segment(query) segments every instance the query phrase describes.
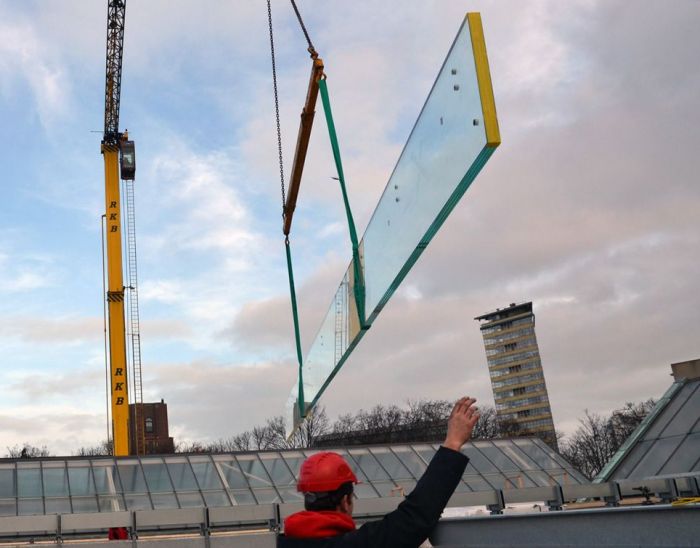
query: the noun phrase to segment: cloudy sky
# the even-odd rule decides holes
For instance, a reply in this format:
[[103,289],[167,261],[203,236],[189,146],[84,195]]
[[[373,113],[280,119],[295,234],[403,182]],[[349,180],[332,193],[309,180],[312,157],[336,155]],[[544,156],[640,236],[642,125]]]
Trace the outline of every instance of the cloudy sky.
[[[603,413],[628,402],[660,396],[670,383],[670,363],[700,357],[700,184],[700,83],[698,1],[441,1],[299,2],[313,39],[326,64],[351,201],[360,234],[365,227],[466,11],[482,12],[503,142],[322,399],[330,415],[418,398],[454,399],[466,393],[493,404],[483,346],[475,316],[514,301],[534,301],[541,353],[557,428],[571,433],[585,409]],[[121,118],[137,146],[136,208],[145,400],[167,400],[175,441],[209,440],[230,436],[282,412],[295,376],[294,346],[282,236],[266,9],[264,1],[129,0],[127,11]],[[87,0],[0,2],[0,158],[3,198],[0,202],[0,449],[27,442],[64,455],[105,438],[103,309],[100,234],[104,187],[99,131],[103,128],[106,3]],[[293,238],[304,347],[308,348],[351,256],[324,120],[318,118],[294,226]],[[288,2],[273,0],[285,157],[289,169],[310,66],[304,41]]]

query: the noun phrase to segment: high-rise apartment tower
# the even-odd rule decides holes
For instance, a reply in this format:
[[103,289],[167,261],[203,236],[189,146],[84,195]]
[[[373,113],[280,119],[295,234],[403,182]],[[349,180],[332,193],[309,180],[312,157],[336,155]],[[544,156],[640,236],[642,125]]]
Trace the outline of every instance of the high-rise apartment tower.
[[535,332],[535,317],[531,302],[518,304],[512,303],[507,307],[476,317],[481,322],[480,329],[483,337],[496,408],[498,421],[505,430],[517,434],[533,434],[542,438],[557,450],[557,444],[552,415]]

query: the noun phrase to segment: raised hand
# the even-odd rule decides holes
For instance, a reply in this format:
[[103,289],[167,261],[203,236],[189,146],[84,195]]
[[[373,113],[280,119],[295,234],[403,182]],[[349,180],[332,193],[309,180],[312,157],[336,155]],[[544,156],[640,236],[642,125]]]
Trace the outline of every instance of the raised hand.
[[443,446],[460,452],[462,447],[471,437],[473,429],[479,418],[478,408],[474,406],[476,399],[468,397],[464,397],[457,401],[448,420],[447,434]]

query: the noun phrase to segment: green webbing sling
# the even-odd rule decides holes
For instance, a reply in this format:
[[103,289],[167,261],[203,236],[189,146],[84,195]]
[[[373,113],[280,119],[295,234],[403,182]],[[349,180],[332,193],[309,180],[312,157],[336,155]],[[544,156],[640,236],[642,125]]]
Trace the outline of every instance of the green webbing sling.
[[352,248],[354,283],[354,296],[359,317],[359,322],[362,329],[367,329],[365,314],[365,289],[363,273],[360,262],[359,253],[359,245],[355,226],[346,190],[344,175],[337,137],[330,104],[327,86],[325,77],[318,81],[332,148],[348,222]]
[[285,245],[289,282],[292,308],[295,334],[296,348],[298,363],[298,405],[301,418],[305,416],[305,407],[303,381],[303,374],[302,370],[303,362],[299,326],[297,305],[291,255],[289,238],[285,236]]

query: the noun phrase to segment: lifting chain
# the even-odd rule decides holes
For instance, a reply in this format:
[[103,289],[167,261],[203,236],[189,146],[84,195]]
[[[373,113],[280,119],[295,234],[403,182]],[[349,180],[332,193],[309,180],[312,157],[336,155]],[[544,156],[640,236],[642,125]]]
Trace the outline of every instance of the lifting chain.
[[275,109],[278,153],[281,189],[282,205],[282,217],[284,218],[285,214],[286,200],[285,182],[284,173],[283,161],[282,142],[280,120],[278,92],[276,72],[276,67],[274,46],[273,29],[271,7],[271,0],[267,0],[268,17],[272,67],[273,85]]
[[[298,384],[297,405],[300,417],[306,417],[303,377],[303,363],[295,287],[289,237],[285,234],[285,247],[294,327],[296,351],[298,364]],[[267,0],[269,30],[275,111],[280,178],[282,203],[282,218],[286,217],[286,196],[282,144],[277,81],[272,17],[271,8],[271,0]],[[317,57],[304,27],[296,7],[292,1],[293,5],[308,41],[309,45],[309,51],[314,59]]]
[[307,42],[308,46],[308,51],[312,59],[317,59],[318,55],[312,43],[307,30],[303,21],[300,13],[294,0],[290,0],[298,20]]

